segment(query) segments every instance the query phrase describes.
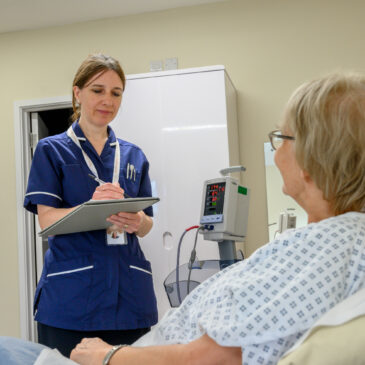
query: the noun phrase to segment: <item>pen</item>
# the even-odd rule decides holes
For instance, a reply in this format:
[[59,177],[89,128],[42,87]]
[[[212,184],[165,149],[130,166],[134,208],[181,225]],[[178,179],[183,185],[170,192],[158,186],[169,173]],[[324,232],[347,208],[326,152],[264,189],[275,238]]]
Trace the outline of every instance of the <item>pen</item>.
[[89,177],[98,182],[101,184],[104,184],[107,183],[97,177],[91,174],[88,174]]
[[[107,182],[105,182],[99,178],[91,174],[88,174],[89,177],[101,184],[105,184]],[[132,198],[129,195],[124,192],[124,197],[127,198]]]

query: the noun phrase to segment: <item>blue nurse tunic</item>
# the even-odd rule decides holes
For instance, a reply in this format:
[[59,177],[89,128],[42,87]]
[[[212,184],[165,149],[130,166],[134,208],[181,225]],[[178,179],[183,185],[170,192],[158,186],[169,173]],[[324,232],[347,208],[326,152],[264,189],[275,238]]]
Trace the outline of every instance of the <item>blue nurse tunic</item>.
[[[151,265],[145,258],[135,234],[127,234],[128,245],[107,245],[106,230],[91,231],[48,237],[49,248],[46,253],[43,271],[35,295],[34,304],[35,320],[47,325],[60,328],[83,331],[100,330],[123,330],[149,327],[157,322],[157,306],[153,287]],[[81,150],[65,132],[40,140],[37,146],[32,163],[24,203],[26,209],[37,214],[37,204],[45,205],[57,208],[70,208],[90,200],[98,184],[87,176],[91,173],[86,163]],[[96,152],[83,133],[76,121],[72,127],[83,150],[89,157],[96,168],[99,178],[105,181],[112,181],[114,163],[115,145],[119,142],[121,158],[119,180],[120,185],[130,197],[142,197],[151,196],[151,186],[148,172],[149,164],[143,152],[137,146],[116,138],[112,129],[108,126],[108,139],[100,156]],[[152,207],[143,210],[147,215],[152,216]],[[133,174],[129,172],[133,165]]]

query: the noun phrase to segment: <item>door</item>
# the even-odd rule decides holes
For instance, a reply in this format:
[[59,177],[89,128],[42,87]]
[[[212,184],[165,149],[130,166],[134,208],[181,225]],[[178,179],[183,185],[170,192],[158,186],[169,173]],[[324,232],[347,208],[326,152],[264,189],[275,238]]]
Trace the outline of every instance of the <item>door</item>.
[[[35,240],[35,259],[37,284],[40,279],[43,267],[44,257],[45,253],[48,248],[48,239],[37,236],[41,229],[39,225],[38,218],[37,216],[33,215],[34,224]],[[48,136],[49,134],[48,128],[38,112],[32,112],[31,115],[31,126],[30,139],[31,157],[33,158],[36,147],[39,140]]]

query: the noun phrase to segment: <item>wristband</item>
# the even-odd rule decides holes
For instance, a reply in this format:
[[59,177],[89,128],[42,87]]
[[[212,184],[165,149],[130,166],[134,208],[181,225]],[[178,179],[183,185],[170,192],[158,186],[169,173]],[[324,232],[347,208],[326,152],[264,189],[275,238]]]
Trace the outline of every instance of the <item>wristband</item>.
[[120,349],[129,345],[123,344],[119,345],[116,345],[112,347],[106,355],[104,359],[103,360],[102,365],[108,365],[110,361],[110,360],[115,353]]

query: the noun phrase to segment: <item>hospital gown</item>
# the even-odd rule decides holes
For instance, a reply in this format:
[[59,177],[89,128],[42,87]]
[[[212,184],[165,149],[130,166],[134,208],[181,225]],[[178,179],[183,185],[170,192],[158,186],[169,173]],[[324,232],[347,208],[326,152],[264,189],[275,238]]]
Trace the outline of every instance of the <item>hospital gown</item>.
[[[231,266],[211,277],[195,289],[184,301],[180,307],[169,311],[155,328],[136,342],[133,346],[143,346],[182,343],[188,343],[206,333],[219,344],[223,346],[234,346],[242,348],[242,364],[247,365],[265,364],[276,364],[283,354],[324,314],[338,303],[365,287],[365,214],[351,212],[340,216],[334,217],[300,228],[286,231],[276,239],[256,251],[250,258]],[[45,356],[37,365],[50,363]]]
[[135,343],[140,346],[160,344],[186,343],[198,338],[206,333],[219,344],[223,346],[234,346],[242,348],[242,364],[276,364],[282,355],[326,312],[340,302],[365,286],[365,214],[353,212],[310,224],[305,227],[286,231],[275,240],[260,248],[248,259],[231,266],[215,275],[196,288],[184,301],[180,307],[167,313],[158,326]]

